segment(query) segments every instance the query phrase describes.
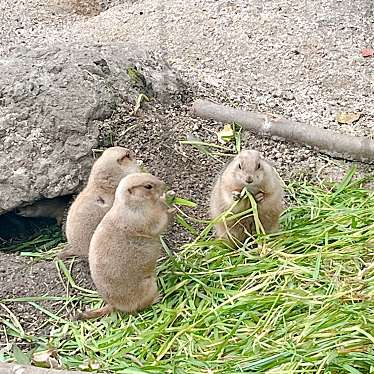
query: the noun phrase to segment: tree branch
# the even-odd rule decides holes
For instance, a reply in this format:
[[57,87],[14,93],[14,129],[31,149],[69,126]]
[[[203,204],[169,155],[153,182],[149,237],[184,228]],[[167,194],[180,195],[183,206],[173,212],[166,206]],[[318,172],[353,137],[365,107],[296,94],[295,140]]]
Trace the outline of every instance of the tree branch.
[[205,119],[212,119],[220,122],[229,123],[236,123],[240,125],[245,129],[251,130],[256,133],[286,140],[292,142],[310,146],[322,152],[332,156],[351,160],[360,161],[365,163],[374,164],[374,141],[366,137],[359,137],[343,134],[317,127],[295,122],[270,115],[250,112],[232,108],[205,100],[196,100],[193,106],[192,110],[194,114]]

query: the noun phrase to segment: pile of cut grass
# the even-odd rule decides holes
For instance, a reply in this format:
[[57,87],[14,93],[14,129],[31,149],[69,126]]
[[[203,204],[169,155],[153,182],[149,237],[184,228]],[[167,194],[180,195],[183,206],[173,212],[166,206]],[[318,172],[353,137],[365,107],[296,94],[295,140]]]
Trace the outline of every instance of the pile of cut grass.
[[[374,261],[374,193],[362,188],[363,180],[354,180],[351,173],[340,184],[313,186],[307,183],[300,183],[289,186],[288,191],[294,201],[282,219],[283,231],[278,234],[261,238],[261,247],[232,249],[215,240],[205,231],[195,242],[187,244],[181,252],[163,262],[159,268],[159,283],[164,296],[162,302],[137,315],[113,314],[100,320],[84,322],[72,322],[46,310],[53,327],[50,337],[26,337],[15,319],[10,317],[6,321],[7,334],[33,341],[38,350],[54,349],[64,367],[74,369],[83,368],[113,373],[241,373],[374,373],[374,268],[370,267]],[[80,295],[66,298],[66,306],[97,307],[101,302],[95,293],[79,289]],[[68,271],[60,261],[59,266],[70,288],[76,286]]]

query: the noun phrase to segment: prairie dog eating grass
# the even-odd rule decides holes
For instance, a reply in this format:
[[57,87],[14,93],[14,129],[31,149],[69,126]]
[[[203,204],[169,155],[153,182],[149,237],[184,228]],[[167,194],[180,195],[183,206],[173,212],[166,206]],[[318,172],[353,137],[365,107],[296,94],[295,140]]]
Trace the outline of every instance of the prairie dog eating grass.
[[[245,187],[254,197],[258,206],[258,215],[262,225],[266,233],[271,233],[277,231],[279,227],[279,218],[284,208],[284,203],[283,198],[284,194],[281,181],[273,167],[255,150],[243,150],[229,163],[217,180],[212,191],[210,201],[210,211],[212,220],[229,209],[237,201],[232,211],[234,213],[241,213],[251,208],[251,204],[248,198],[239,199],[241,192]],[[228,220],[225,226],[225,222],[218,222],[215,227],[216,231],[216,236],[220,238],[230,239],[230,236],[238,241],[243,242],[249,234],[253,234],[255,230],[253,217],[248,217],[242,218],[238,217],[238,219]]]

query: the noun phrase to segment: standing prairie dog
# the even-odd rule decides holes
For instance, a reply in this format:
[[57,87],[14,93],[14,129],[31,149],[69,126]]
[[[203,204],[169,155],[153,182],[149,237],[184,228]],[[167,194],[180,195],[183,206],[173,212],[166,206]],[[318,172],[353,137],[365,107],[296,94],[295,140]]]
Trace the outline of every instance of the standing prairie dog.
[[66,231],[67,245],[62,252],[59,253],[58,257],[64,259],[74,255],[81,256],[88,256],[89,245],[93,234],[97,226],[113,204],[116,189],[120,181],[124,176],[141,171],[134,157],[132,151],[122,147],[111,147],[104,151],[100,158],[94,163],[86,186],[73,203],[68,212],[66,223]]
[[76,319],[89,319],[105,315],[115,310],[131,313],[142,310],[159,300],[159,293],[157,287],[155,270],[157,260],[162,256],[160,236],[166,229],[169,219],[169,210],[165,200],[165,183],[149,173],[136,173],[125,177],[120,183],[117,189],[113,206],[105,216],[95,231],[91,241],[89,253],[89,261],[91,276],[100,294],[106,302],[105,306],[99,309],[87,311],[80,314]]
[[[277,231],[279,227],[279,218],[284,208],[284,194],[281,181],[274,169],[267,161],[263,159],[258,151],[254,150],[242,150],[227,166],[216,182],[211,195],[210,207],[211,217],[214,218],[226,211],[239,199],[240,194],[244,187],[253,195],[258,205],[258,216],[266,233],[271,233]],[[228,230],[232,237],[238,241],[243,242],[249,233],[254,233],[254,225],[253,216],[242,219],[227,221],[227,228],[223,222],[216,223],[216,236],[229,239]],[[248,197],[237,202],[239,203],[232,209],[233,213],[239,213],[248,210],[251,206]]]
[[58,225],[61,226],[63,221],[64,216],[71,198],[70,196],[59,196],[54,198],[40,200],[32,204],[17,208],[15,211],[16,214],[25,217],[33,217],[31,218],[39,217],[43,217],[52,218],[56,219]]

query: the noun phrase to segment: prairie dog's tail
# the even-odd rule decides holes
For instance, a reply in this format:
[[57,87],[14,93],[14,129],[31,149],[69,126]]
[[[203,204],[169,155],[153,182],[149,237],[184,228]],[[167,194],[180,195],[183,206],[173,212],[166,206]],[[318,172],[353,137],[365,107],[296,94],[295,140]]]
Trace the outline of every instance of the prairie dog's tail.
[[97,309],[86,310],[86,311],[78,313],[74,318],[74,320],[87,320],[102,317],[111,313],[114,309],[111,305],[107,304],[107,305]]
[[74,249],[72,248],[70,244],[67,243],[61,251],[57,254],[57,258],[61,260],[65,260],[75,256],[77,255],[74,253]]

